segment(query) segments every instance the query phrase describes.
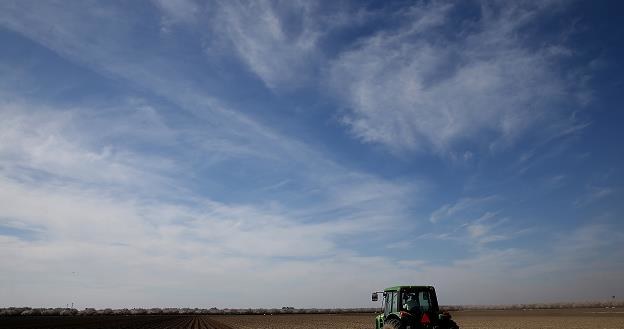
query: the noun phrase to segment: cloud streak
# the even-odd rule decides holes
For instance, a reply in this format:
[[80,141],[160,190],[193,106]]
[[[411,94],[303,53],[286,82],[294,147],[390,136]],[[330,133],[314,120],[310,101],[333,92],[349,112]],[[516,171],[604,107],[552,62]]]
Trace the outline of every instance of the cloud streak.
[[382,30],[363,40],[332,63],[330,77],[333,88],[344,101],[346,108],[342,120],[355,137],[365,142],[381,144],[395,151],[432,151],[443,154],[462,149],[505,148],[530,131],[545,129],[567,115],[566,104],[575,103],[576,80],[559,71],[555,63],[564,53],[552,51],[553,47],[565,49],[563,45],[531,46],[519,31],[545,12],[543,6],[536,4],[519,4],[500,6],[493,4],[482,4],[479,20],[465,23],[460,41],[455,39],[457,22],[452,20],[455,14],[450,4],[417,5],[406,16],[406,23],[395,30]]
[[[318,54],[318,40],[322,33],[319,22],[311,18],[315,12],[315,5],[309,2],[293,1],[284,3],[280,6],[273,2],[265,1],[250,3],[231,1],[222,3],[216,8],[218,12],[214,23],[215,35],[222,35],[231,45],[234,51],[253,73],[257,75],[267,87],[273,90],[291,87],[305,83],[306,76],[313,73],[311,66]],[[296,26],[288,26],[287,20],[292,17],[290,25]]]

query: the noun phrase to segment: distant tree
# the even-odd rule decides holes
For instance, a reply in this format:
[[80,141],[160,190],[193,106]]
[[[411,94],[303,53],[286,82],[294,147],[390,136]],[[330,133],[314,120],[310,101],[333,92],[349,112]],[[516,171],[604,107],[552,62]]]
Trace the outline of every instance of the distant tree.
[[69,308],[62,310],[60,313],[61,316],[73,316],[78,314],[78,310],[70,308]]

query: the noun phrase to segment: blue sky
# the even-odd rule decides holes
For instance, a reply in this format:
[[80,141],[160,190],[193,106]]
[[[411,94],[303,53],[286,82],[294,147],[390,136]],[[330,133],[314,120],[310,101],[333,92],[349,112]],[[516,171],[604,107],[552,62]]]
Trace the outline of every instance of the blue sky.
[[178,0],[142,2],[40,1],[3,1],[0,5],[0,245],[0,305],[58,306],[73,302],[79,307],[282,307],[371,307],[369,292],[395,284],[435,284],[442,304],[480,304],[596,300],[624,294],[623,154],[622,69],[624,26],[618,21],[619,3],[562,1],[514,2],[255,2]]

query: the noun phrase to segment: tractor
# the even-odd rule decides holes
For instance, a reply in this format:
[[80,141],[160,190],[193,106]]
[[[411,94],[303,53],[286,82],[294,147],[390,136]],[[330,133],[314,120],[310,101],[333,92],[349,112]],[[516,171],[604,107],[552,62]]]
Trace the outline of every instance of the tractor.
[[383,294],[383,313],[376,316],[374,329],[459,329],[456,323],[451,319],[451,315],[447,312],[440,312],[434,287],[430,286],[395,286],[385,289],[381,292],[372,292],[372,301],[378,301],[378,294]]

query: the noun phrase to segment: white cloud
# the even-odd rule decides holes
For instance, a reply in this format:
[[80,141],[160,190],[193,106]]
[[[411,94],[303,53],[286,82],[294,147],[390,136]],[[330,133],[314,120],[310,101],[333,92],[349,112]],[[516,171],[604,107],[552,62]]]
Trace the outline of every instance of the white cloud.
[[[131,38],[134,32],[129,14],[109,5],[66,10],[52,6],[25,3],[8,9],[0,17],[0,23],[58,53],[68,60],[82,64],[106,77],[113,76],[130,82],[170,101],[193,116],[193,124],[185,124],[177,128],[168,127],[159,116],[160,110],[139,101],[132,101],[119,112],[123,117],[116,116],[108,121],[102,116],[96,126],[81,119],[76,125],[84,125],[91,130],[74,135],[76,139],[91,138],[100,143],[110,137],[141,140],[150,148],[176,148],[175,171],[158,173],[178,177],[198,163],[187,163],[199,155],[202,166],[207,167],[219,162],[234,159],[268,164],[273,168],[280,167],[285,178],[292,174],[298,179],[301,198],[323,200],[302,217],[310,218],[310,213],[321,214],[326,221],[336,217],[341,210],[347,207],[357,210],[361,220],[372,220],[376,218],[393,218],[398,221],[402,216],[401,194],[405,197],[408,190],[413,197],[415,184],[390,182],[370,175],[354,172],[335,163],[308,145],[278,133],[228,106],[189,83],[186,74],[188,67],[156,51],[146,54],[134,48]],[[107,158],[100,162],[107,167],[121,151],[113,147],[110,155],[105,147],[100,145],[83,153],[103,153]],[[91,43],[93,32],[100,25],[111,26],[95,46]],[[144,163],[159,163],[161,159],[139,159],[134,164],[148,171]],[[118,24],[110,25],[107,20],[113,15]],[[80,151],[83,146],[67,145]],[[134,167],[129,165],[124,173],[130,172]],[[101,171],[91,166],[96,175]],[[270,6],[266,2],[257,6]],[[229,4],[222,4],[227,11]],[[72,140],[71,136],[60,140]],[[139,177],[131,172],[130,177]],[[101,15],[107,11],[109,16]],[[237,161],[241,165],[247,162]]]
[[[323,222],[300,223],[288,210],[240,204],[227,205],[194,195],[178,196],[186,201],[182,204],[153,200],[144,194],[88,184],[84,181],[56,183],[19,180],[9,177],[14,172],[4,171],[0,177],[0,206],[2,218],[10,218],[13,226],[38,228],[35,239],[23,239],[0,234],[0,260],[13,266],[0,270],[3,279],[4,302],[13,304],[51,306],[63,301],[76,301],[79,307],[142,306],[197,306],[244,307],[275,306],[260,297],[275,293],[276,286],[291,285],[307,299],[289,299],[303,306],[323,306],[327,296],[315,295],[316,289],[336,288],[350,280],[339,274],[346,272],[361,272],[365,267],[353,256],[347,262],[338,260],[344,249],[335,242],[342,238],[380,230],[365,219],[336,218]],[[337,306],[351,305],[355,298],[334,300]],[[191,287],[202,296],[190,292],[182,299],[178,295]],[[213,296],[227,293],[232,298],[217,298]],[[369,283],[359,281],[360,288],[364,290]],[[176,296],[170,295],[169,290],[176,290]],[[166,190],[168,186],[152,186]],[[124,298],[117,297],[122,289]]]
[[[341,247],[337,242],[342,238],[379,231],[374,219],[351,218],[323,223],[299,223],[295,217],[303,213],[287,209],[238,204],[224,204],[189,194],[192,205],[153,201],[141,194],[120,194],[103,187],[87,187],[66,182],[62,185],[12,179],[5,170],[0,177],[0,207],[3,217],[11,218],[19,227],[38,227],[38,237],[32,241],[0,234],[0,261],[13,264],[1,271],[7,285],[2,287],[7,302],[19,304],[49,306],[75,301],[79,307],[139,307],[162,306],[280,307],[262,297],[270,295],[279,300],[290,300],[294,306],[320,307],[369,305],[368,299],[361,298],[364,293],[398,283],[420,283],[437,285],[442,303],[474,303],[529,302],[548,299],[549,295],[525,282],[551,274],[553,269],[563,272],[562,283],[577,278],[565,269],[579,268],[579,256],[584,260],[601,254],[602,248],[614,246],[620,238],[604,227],[586,227],[563,237],[553,257],[534,255],[522,250],[492,250],[483,245],[476,254],[446,265],[436,265],[418,258],[405,258],[396,263],[385,257],[362,257]],[[344,189],[358,189],[350,184],[366,178],[356,174],[356,180],[343,182],[347,187],[338,186],[334,192],[344,197],[333,204],[326,204],[328,208],[357,207],[371,202],[371,194],[379,197],[372,207],[389,202],[382,196],[389,190],[391,200],[401,195],[400,188],[380,182],[363,184],[365,189],[355,194],[344,193]],[[465,228],[475,242],[493,236],[494,214],[487,213],[470,223],[475,229]],[[480,204],[476,199],[462,199],[446,208],[444,215],[452,215],[471,204]],[[326,292],[349,286],[348,291],[328,302]],[[592,284],[582,296],[595,297],[588,291],[603,291],[610,288]],[[613,283],[613,268],[605,267],[605,285]],[[86,148],[65,147],[82,154]],[[394,205],[379,211],[392,213]],[[349,273],[357,273],[358,280],[354,281]],[[306,296],[301,299],[293,299],[293,295]]]
[[436,223],[442,220],[448,219],[453,217],[457,215],[462,215],[465,219],[466,215],[461,213],[467,210],[471,210],[475,207],[483,204],[490,201],[497,199],[497,196],[489,196],[485,197],[471,198],[469,197],[460,199],[454,203],[445,204],[436,210],[430,215],[429,219],[432,223]]
[[332,222],[303,224],[268,210],[245,205],[229,206],[207,200],[192,207],[161,202],[155,203],[137,196],[113,194],[102,188],[96,190],[82,188],[68,184],[58,187],[32,183],[24,184],[4,178],[0,181],[2,188],[0,195],[3,216],[12,219],[26,227],[41,227],[45,239],[94,245],[105,244],[117,244],[135,247],[143,245],[151,248],[162,242],[162,247],[150,251],[166,254],[185,251],[185,247],[199,255],[202,250],[211,250],[219,255],[233,254],[243,257],[275,257],[320,256],[337,251],[332,238],[346,234],[356,234],[363,231],[369,231],[365,223],[337,220]]
[[[506,217],[501,218],[499,212],[485,211],[482,208],[498,198],[493,196],[479,198],[462,198],[455,203],[444,205],[432,213],[429,219],[432,223],[442,225],[449,231],[441,234],[435,234],[431,233],[422,235],[420,238],[425,239],[455,241],[459,243],[479,250],[485,245],[494,242],[516,238],[531,231],[528,229],[515,229],[505,225],[510,219]],[[478,216],[475,220],[475,215]]]
[[267,1],[243,2],[225,1],[216,9],[218,12],[213,23],[216,37],[221,36],[230,42],[235,52],[249,68],[253,72],[271,89],[288,88],[302,84],[309,79],[308,75],[313,72],[310,67],[318,53],[317,41],[321,33],[317,21],[311,18],[314,11],[314,4],[303,1],[290,1],[279,4]]
[[199,14],[201,13],[201,7],[193,0],[153,0],[153,3],[162,11],[161,26],[161,30],[166,33],[170,31],[171,27],[175,24],[193,24],[197,22]]
[[167,185],[167,176],[176,170],[169,159],[153,155],[140,155],[125,148],[119,148],[105,138],[108,134],[118,134],[125,137],[141,135],[143,130],[142,138],[155,139],[171,136],[172,132],[160,124],[153,113],[139,113],[133,116],[124,116],[124,123],[110,124],[111,117],[98,121],[90,121],[80,114],[86,109],[70,109],[62,110],[52,109],[23,102],[0,103],[0,123],[0,173],[16,178],[27,179],[49,179],[61,182],[65,180],[77,181],[86,184],[98,184],[148,189],[155,184]]
[[[206,296],[216,291],[233,297],[212,300],[218,307],[267,306],[260,297],[271,293],[279,281],[297,285],[302,279],[318,289],[342,285],[341,271],[362,271],[363,264],[346,264],[334,259],[349,251],[342,242],[380,233],[378,222],[399,222],[405,218],[403,198],[413,198],[416,192],[411,184],[399,184],[344,168],[323,157],[304,144],[288,139],[250,121],[231,121],[233,125],[248,124],[251,129],[239,130],[240,135],[257,137],[252,142],[275,140],[258,153],[246,153],[255,165],[266,161],[289,172],[283,176],[302,185],[300,197],[310,199],[302,206],[294,206],[280,200],[270,203],[218,202],[185,186],[190,160],[184,152],[175,157],[160,158],[143,149],[144,144],[164,150],[176,146],[175,140],[192,140],[189,152],[205,149],[205,140],[221,137],[228,141],[227,127],[208,134],[187,125],[176,128],[164,123],[158,110],[144,101],[131,100],[118,108],[96,107],[57,108],[18,100],[2,103],[0,127],[0,213],[4,226],[34,229],[34,236],[27,239],[0,234],[0,261],[14,265],[1,270],[8,304],[55,306],[59,300],[78,301],[82,307],[190,305],[204,305]],[[202,297],[188,293],[184,299],[173,296],[166,291],[187,291],[190,285],[203,286]],[[322,306],[326,296],[316,296],[308,301],[298,300],[304,306]],[[236,285],[249,304],[235,300],[229,285]],[[314,292],[309,288],[299,288],[304,297]],[[262,288],[253,283],[260,278],[268,283]],[[81,274],[77,278],[70,275],[77,267]],[[342,298],[338,305],[353,305]],[[117,298],[121,289],[127,298]],[[293,278],[301,270],[305,277]],[[91,115],[102,112],[117,115]],[[311,260],[304,267],[302,258]],[[332,268],[318,269],[328,263]],[[362,289],[367,283],[359,282]]]
[[450,8],[446,3],[423,7],[416,6],[408,23],[397,30],[382,31],[364,40],[333,62],[330,72],[331,85],[347,106],[342,120],[357,138],[365,142],[380,143],[393,150],[430,150],[444,154],[466,145],[500,148],[515,142],[519,136],[536,127],[546,128],[567,115],[564,103],[573,102],[575,81],[558,72],[553,62],[561,52],[553,53],[551,48],[530,48],[518,30],[529,24],[540,12],[540,8],[516,4],[504,3],[501,9],[492,4],[482,4],[481,21],[464,25],[460,40],[450,37]]

